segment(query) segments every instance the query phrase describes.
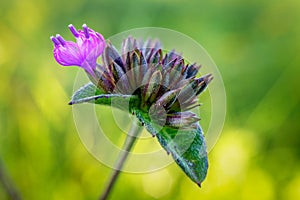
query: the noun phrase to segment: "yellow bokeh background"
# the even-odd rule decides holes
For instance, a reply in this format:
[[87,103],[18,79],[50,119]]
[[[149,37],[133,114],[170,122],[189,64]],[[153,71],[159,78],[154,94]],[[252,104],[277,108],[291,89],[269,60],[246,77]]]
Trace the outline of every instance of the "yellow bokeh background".
[[[73,90],[73,84],[78,68],[64,68],[59,66],[53,58],[50,36],[59,33],[67,38],[72,38],[66,26],[71,23],[78,27],[85,23],[107,37],[132,28],[143,27],[163,27],[176,30],[192,37],[206,49],[215,61],[223,77],[227,95],[227,117],[221,137],[215,147],[209,154],[210,165],[207,178],[203,183],[201,189],[186,177],[175,164],[152,173],[138,174],[122,173],[111,195],[111,199],[161,199],[184,200],[196,199],[215,200],[271,200],[275,199],[292,200],[300,199],[300,91],[299,87],[300,61],[300,1],[296,0],[281,1],[277,0],[254,1],[232,0],[223,1],[219,0],[206,1],[192,0],[183,1],[133,0],[124,1],[116,0],[105,1],[89,0],[58,1],[34,0],[1,0],[0,8],[0,160],[24,199],[36,200],[97,199],[110,174],[111,169],[100,163],[86,150],[77,133],[72,114],[72,108],[67,105]],[[0,184],[0,200],[10,199]],[[109,109],[99,106],[99,112],[109,113]]]

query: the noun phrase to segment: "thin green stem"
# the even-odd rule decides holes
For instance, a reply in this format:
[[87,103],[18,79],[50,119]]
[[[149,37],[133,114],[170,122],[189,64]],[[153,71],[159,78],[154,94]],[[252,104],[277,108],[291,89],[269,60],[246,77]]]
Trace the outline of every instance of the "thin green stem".
[[99,199],[100,200],[105,200],[109,197],[108,196],[112,190],[121,171],[130,152],[132,148],[133,147],[138,135],[140,134],[143,129],[143,128],[136,119],[133,122],[130,130],[123,145],[123,147],[118,159],[115,165],[115,168],[102,194]]
[[15,200],[21,200],[21,196],[20,195],[10,178],[5,169],[1,160],[0,161],[0,183],[2,183],[4,189],[7,194],[8,195],[10,199]]

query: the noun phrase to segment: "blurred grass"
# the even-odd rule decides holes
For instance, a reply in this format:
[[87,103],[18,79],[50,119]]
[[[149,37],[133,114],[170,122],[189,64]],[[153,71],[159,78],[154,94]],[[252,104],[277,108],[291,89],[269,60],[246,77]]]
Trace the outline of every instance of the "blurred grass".
[[[139,1],[135,0],[125,1],[88,1],[76,0],[72,1],[20,0],[5,0],[0,2],[0,148],[0,155],[12,177],[25,199],[96,199],[100,192],[111,170],[98,162],[87,152],[77,135],[73,120],[71,107],[67,103],[72,92],[73,81],[77,72],[76,68],[61,68],[55,62],[52,56],[52,45],[48,37],[58,32],[70,38],[67,27],[70,22],[77,26],[86,23],[107,37],[130,28],[149,26],[161,26],[182,32],[190,36],[203,45],[214,59],[222,73],[228,98],[227,119],[223,133],[217,145],[210,154],[210,165],[208,177],[200,189],[184,176],[177,166],[173,165],[151,174],[122,174],[112,195],[112,199],[204,199],[264,199],[282,199],[289,200],[300,199],[300,128],[299,124],[300,102],[299,78],[300,70],[300,13],[300,2],[296,0],[278,1],[280,0],[252,1],[232,0],[224,1],[216,0],[201,2],[196,0],[186,1]],[[8,198],[0,186],[0,199]]]

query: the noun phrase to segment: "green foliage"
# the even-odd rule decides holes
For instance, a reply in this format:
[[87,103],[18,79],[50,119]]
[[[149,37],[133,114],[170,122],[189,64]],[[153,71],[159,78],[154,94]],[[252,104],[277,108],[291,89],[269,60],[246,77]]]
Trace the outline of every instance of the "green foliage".
[[132,95],[112,94],[104,94],[92,83],[88,83],[75,92],[70,102],[69,103],[70,105],[87,102],[88,103],[92,103],[104,105],[114,106],[118,108],[127,110],[138,103],[138,99],[136,96]]
[[169,155],[170,153],[175,161],[187,175],[190,178],[200,186],[202,182],[205,178],[207,173],[208,162],[205,143],[200,125],[199,126],[198,122],[196,127],[185,129],[177,129],[164,126],[165,127],[160,127],[153,123],[149,118],[148,114],[143,112],[139,110],[135,110],[136,115],[139,120],[144,124],[146,128],[152,135],[157,137],[158,140],[161,145],[167,152]]
[[70,103],[71,104],[86,103],[90,103],[113,106],[127,111],[134,112],[139,120],[153,136],[156,136],[162,147],[170,154],[170,152],[175,161],[187,175],[190,178],[200,186],[207,174],[208,162],[205,143],[200,125],[198,124],[194,127],[173,128],[165,126],[161,127],[150,119],[149,114],[139,109],[136,105],[139,105],[138,98],[133,95],[111,94],[101,94],[101,92],[93,83],[88,83],[75,92]]

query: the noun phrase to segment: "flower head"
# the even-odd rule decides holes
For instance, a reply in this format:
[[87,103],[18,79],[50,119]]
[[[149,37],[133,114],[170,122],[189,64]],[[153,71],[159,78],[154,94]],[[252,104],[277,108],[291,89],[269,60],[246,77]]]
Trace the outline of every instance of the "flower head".
[[50,37],[54,45],[53,54],[54,52],[54,57],[58,63],[64,66],[78,66],[86,70],[90,75],[94,76],[94,71],[96,68],[97,63],[96,62],[97,58],[101,55],[105,47],[105,40],[102,35],[87,27],[86,23],[82,26],[83,30],[78,30],[70,23],[69,28],[76,39],[76,42],[70,41],[66,41],[61,35],[57,34],[56,37],[52,36]]
[[159,41],[153,40],[140,41],[128,36],[123,43],[121,53],[109,42],[108,42],[102,55],[102,64],[97,67],[100,73],[97,73],[97,82],[93,82],[104,94],[88,98],[82,101],[91,102],[91,99],[103,99],[105,105],[105,98],[112,98],[116,95],[120,97],[113,106],[126,110],[126,107],[122,106],[121,100],[131,95],[134,103],[129,102],[129,109],[139,120],[152,135],[157,137],[158,141],[165,150],[172,155],[175,161],[191,179],[200,186],[207,174],[208,162],[205,143],[199,123],[200,118],[190,110],[198,105],[198,97],[205,89],[213,78],[211,73],[198,78],[196,76],[201,66],[196,64],[190,64],[178,53],[174,50],[165,54]]
[[196,115],[189,112],[194,106],[199,106],[197,96],[204,91],[208,84],[213,78],[211,74],[206,75],[198,78],[196,76],[201,66],[196,64],[191,64],[187,63],[182,56],[174,51],[164,54],[159,41],[155,40],[139,41],[129,36],[123,43],[121,53],[109,42],[108,42],[102,55],[103,64],[97,66],[102,73],[98,74],[97,81],[93,83],[103,91],[108,94],[113,94],[136,95],[140,100],[137,109],[142,110],[152,116],[157,123],[162,126],[168,126],[174,128],[192,128],[198,123],[199,119]]
[[[74,93],[70,105],[78,103],[88,102],[114,106],[121,109],[132,112],[151,134],[156,137],[166,151],[171,154],[176,162],[190,178],[200,186],[206,176],[208,165],[207,153],[204,139],[197,115],[190,110],[198,105],[198,97],[205,89],[213,77],[209,74],[198,78],[196,76],[201,66],[200,65],[188,63],[183,57],[174,50],[165,54],[159,41],[153,40],[140,41],[130,37],[124,40],[121,51],[118,51],[109,41],[105,44],[104,39],[100,34],[88,28],[84,25],[82,30],[77,31],[71,24],[69,27],[77,42],[66,41],[59,35],[50,38],[54,44],[54,56],[58,63],[65,66],[74,65],[82,67],[87,73],[92,82],[84,86]],[[97,65],[96,60],[101,55],[102,59],[102,63]]]

